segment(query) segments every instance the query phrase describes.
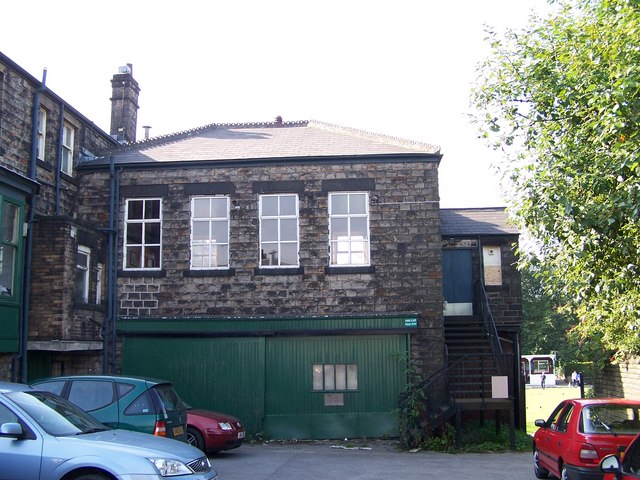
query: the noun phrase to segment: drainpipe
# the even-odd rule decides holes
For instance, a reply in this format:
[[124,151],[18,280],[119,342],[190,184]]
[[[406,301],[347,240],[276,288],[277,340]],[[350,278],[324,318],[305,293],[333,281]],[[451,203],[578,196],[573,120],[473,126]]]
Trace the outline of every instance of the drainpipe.
[[[27,225],[27,235],[25,249],[25,264],[23,278],[23,297],[22,301],[19,350],[20,366],[20,374],[18,379],[15,370],[12,373],[12,380],[18,380],[22,383],[26,383],[27,379],[27,361],[28,341],[30,294],[30,281],[32,260],[33,238],[33,227],[35,215],[36,199],[32,196],[28,201],[29,215]],[[44,69],[41,83],[35,91],[33,100],[32,121],[32,141],[30,154],[29,173],[29,178],[35,181],[37,176],[36,163],[37,158],[38,124],[38,117],[40,105],[40,94],[46,90],[46,78],[47,70]]]
[[64,104],[60,104],[59,124],[58,139],[57,159],[58,159],[55,178],[55,211],[56,215],[60,215],[60,192],[62,156],[62,145],[64,133]]
[[119,171],[115,171],[115,164],[112,155],[110,158],[110,185],[109,218],[107,256],[107,313],[103,328],[103,373],[107,374],[113,372],[115,363],[116,339],[117,293],[117,244],[118,238],[117,234],[119,186]]

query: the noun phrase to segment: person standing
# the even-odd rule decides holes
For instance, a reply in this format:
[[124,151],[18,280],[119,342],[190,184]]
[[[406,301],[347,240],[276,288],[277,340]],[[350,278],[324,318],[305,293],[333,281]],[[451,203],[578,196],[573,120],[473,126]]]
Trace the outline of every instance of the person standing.
[[541,385],[542,389],[545,389],[545,383],[546,377],[545,372],[542,372],[541,377]]

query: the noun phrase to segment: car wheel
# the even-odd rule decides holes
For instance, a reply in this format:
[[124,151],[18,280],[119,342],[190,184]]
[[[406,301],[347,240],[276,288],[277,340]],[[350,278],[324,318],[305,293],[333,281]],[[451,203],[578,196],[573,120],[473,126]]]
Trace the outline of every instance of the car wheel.
[[76,476],[74,480],[108,480],[112,477],[106,475],[98,474],[85,474],[77,477]]
[[202,436],[198,430],[192,427],[187,427],[187,441],[190,445],[194,446],[204,452],[205,450],[205,444],[204,440]]
[[533,459],[534,473],[537,479],[544,479],[548,478],[548,476],[549,472],[545,469],[540,466],[539,459],[539,454],[537,450],[538,449],[534,449],[533,455]]

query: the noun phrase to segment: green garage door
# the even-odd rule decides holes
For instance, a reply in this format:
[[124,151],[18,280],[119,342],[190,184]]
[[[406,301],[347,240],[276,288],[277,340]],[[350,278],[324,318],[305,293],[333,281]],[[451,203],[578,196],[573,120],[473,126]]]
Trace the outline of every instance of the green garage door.
[[398,397],[406,385],[406,365],[407,335],[366,335],[360,336],[345,336],[269,338],[266,345],[266,396],[264,430],[267,438],[280,439],[300,438],[315,439],[397,436],[397,420],[393,412],[397,405]]
[[250,435],[261,432],[266,439],[319,439],[397,436],[397,421],[394,413],[399,395],[406,387],[406,357],[409,334],[384,334],[384,335],[264,337],[248,337],[230,338],[209,337],[131,336],[123,338],[122,373],[162,378],[172,381],[185,401],[195,407],[226,412],[243,420]]

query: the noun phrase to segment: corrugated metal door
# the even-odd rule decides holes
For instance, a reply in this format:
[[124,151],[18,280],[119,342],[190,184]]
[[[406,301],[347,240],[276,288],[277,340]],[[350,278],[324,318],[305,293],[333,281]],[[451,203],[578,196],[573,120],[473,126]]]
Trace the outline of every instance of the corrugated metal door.
[[[397,420],[394,414],[399,395],[406,385],[406,358],[408,335],[394,335],[381,335],[268,338],[266,345],[266,391],[264,433],[267,438],[307,438],[316,439],[397,436]],[[328,388],[314,389],[314,366],[321,366],[329,368],[333,365],[357,365],[357,389]]]
[[123,373],[134,375],[149,376],[170,380],[182,398],[193,407],[219,411],[236,416],[244,422],[248,433],[262,432],[261,421],[264,415],[264,338],[201,338],[125,337],[123,341]]

